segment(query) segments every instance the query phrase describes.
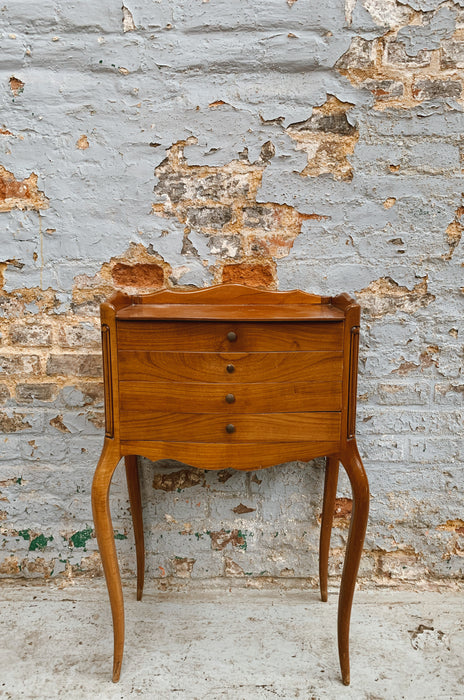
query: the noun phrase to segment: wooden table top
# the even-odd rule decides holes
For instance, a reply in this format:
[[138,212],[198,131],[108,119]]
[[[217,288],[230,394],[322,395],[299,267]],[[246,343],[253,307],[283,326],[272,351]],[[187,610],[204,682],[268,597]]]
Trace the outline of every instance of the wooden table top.
[[264,304],[248,304],[244,305],[232,304],[134,304],[118,309],[116,315],[117,320],[134,321],[150,320],[219,321],[225,321],[229,320],[249,322],[260,321],[289,321],[293,320],[304,321],[342,321],[345,316],[344,311],[330,304]]

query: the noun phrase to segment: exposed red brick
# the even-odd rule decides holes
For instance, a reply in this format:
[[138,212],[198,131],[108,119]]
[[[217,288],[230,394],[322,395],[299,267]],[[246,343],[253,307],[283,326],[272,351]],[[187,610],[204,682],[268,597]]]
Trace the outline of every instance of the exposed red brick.
[[50,355],[47,361],[46,372],[48,376],[57,375],[61,375],[66,377],[75,376],[100,377],[102,374],[102,359],[100,354],[63,354],[61,355]]
[[175,557],[174,562],[175,576],[182,578],[190,578],[193,567],[196,560],[192,558],[187,558]]
[[379,317],[389,313],[394,313],[400,310],[407,313],[415,313],[419,308],[428,306],[435,299],[434,295],[428,292],[427,277],[422,278],[412,289],[400,285],[394,280],[389,277],[384,277],[370,283],[369,286],[363,289],[357,293],[358,298],[362,303],[363,308],[370,313],[371,317]]
[[0,432],[9,433],[21,431],[31,427],[31,426],[26,420],[24,414],[19,413],[15,413],[11,415],[11,416],[3,412],[0,415]]
[[437,526],[437,529],[440,530],[455,532],[460,534],[464,534],[464,521],[460,518],[448,520],[444,523]]
[[257,509],[248,507],[241,503],[239,505],[232,509],[234,513],[238,514],[242,514],[254,512]]
[[222,283],[238,283],[260,288],[268,288],[274,286],[274,281],[273,266],[269,263],[239,263],[235,264],[224,265],[222,272]]
[[224,572],[225,576],[233,576],[231,577],[240,576],[245,576],[243,569],[235,562],[229,557],[225,557],[224,566]]
[[20,567],[17,558],[13,556],[10,556],[0,563],[0,575],[4,575],[9,576],[21,573],[20,572]]
[[464,218],[464,206],[460,206],[456,209],[454,220],[447,226],[446,233],[447,242],[449,247],[449,252],[442,256],[445,260],[451,259],[455,249],[461,241],[462,235],[464,228],[463,222]]
[[162,266],[156,263],[139,263],[132,265],[121,263],[117,263],[112,270],[112,277],[115,284],[119,286],[136,287],[144,287],[159,288],[164,285],[164,271]]
[[51,333],[51,326],[43,323],[30,323],[26,324],[20,323],[15,323],[10,326],[10,340],[13,345],[34,346],[38,347],[51,345],[52,336]]
[[246,542],[243,536],[239,535],[239,530],[235,529],[234,530],[227,532],[223,530],[215,532],[210,532],[212,550],[222,550],[230,543],[234,546],[244,546]]
[[301,174],[307,176],[316,177],[325,173],[331,173],[335,179],[351,180],[353,176],[353,172],[347,156],[353,153],[359,137],[358,129],[348,121],[347,112],[355,105],[347,102],[342,102],[332,95],[327,95],[327,101],[322,105],[314,108],[312,114],[307,120],[289,125],[286,130],[290,137],[296,141],[298,149],[306,151],[308,158],[308,163]]
[[23,92],[25,83],[19,79],[13,76],[11,76],[9,80],[9,82],[10,88],[14,96],[17,96]]
[[87,418],[96,428],[101,429],[105,426],[105,418],[104,411],[91,411],[86,414]]
[[198,470],[183,469],[166,474],[155,474],[153,481],[153,488],[168,491],[174,491],[180,489],[184,489],[198,485],[202,480],[202,476]]
[[29,384],[21,383],[16,385],[15,390],[17,399],[23,402],[30,403],[35,399],[41,401],[50,401],[54,398],[56,391],[56,385],[49,383]]
[[46,579],[50,577],[54,567],[54,560],[48,562],[42,557],[38,557],[37,559],[31,560],[24,559],[21,563],[21,571],[23,571],[30,575],[35,575],[42,578],[43,577]]
[[0,165],[0,211],[9,211],[14,208],[23,209],[34,209],[36,210],[48,208],[49,202],[44,193],[38,190],[37,185],[38,176],[34,173],[23,180],[18,181],[13,174]]
[[79,137],[79,138],[76,143],[76,148],[82,150],[88,149],[89,148],[89,144],[87,136],[84,134]]
[[60,431],[65,433],[69,433],[70,431],[69,430],[63,422],[63,416],[61,415],[57,415],[49,421],[49,424],[53,427]]
[[404,375],[408,374],[409,372],[419,368],[420,365],[415,363],[411,361],[405,361],[400,364],[398,368],[392,370],[391,374],[395,374]]
[[70,567],[72,576],[76,576],[80,575],[94,577],[100,577],[104,575],[99,552],[94,552],[88,556],[81,558],[78,565],[73,565]]
[[348,527],[352,510],[352,499],[346,498],[341,497],[336,499],[335,503],[334,512],[334,525],[339,528]]
[[217,475],[217,479],[220,483],[224,483],[229,480],[232,476],[232,475],[231,471],[227,470],[222,470],[224,471],[220,471]]

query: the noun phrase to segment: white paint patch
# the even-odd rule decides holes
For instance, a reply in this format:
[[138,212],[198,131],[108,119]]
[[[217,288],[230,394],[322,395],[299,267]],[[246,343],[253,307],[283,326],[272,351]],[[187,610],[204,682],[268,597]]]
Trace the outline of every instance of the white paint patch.
[[132,14],[128,8],[123,5],[122,4],[123,20],[123,31],[126,32],[131,31],[135,31],[136,29]]
[[[380,26],[385,26],[391,29],[397,28],[408,23],[412,13],[410,8],[397,5],[396,0],[363,0],[363,6],[369,13],[376,24]],[[347,0],[348,3],[353,0]]]
[[348,25],[351,25],[352,21],[352,14],[356,5],[357,0],[345,0],[345,15],[346,21]]

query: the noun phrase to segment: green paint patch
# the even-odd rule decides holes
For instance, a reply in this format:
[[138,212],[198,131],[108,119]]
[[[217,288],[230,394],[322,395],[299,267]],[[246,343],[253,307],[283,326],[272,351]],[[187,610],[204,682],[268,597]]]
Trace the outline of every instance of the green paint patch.
[[123,540],[127,539],[127,535],[126,535],[122,533],[114,533],[114,539],[119,540]]
[[25,540],[30,540],[30,531],[27,529],[25,530],[18,531],[18,535],[24,539]]
[[43,551],[47,546],[48,543],[53,540],[53,536],[47,537],[43,534],[38,535],[38,536],[31,540],[29,547],[29,551],[34,551],[39,550]]
[[244,532],[240,530],[239,529],[237,534],[239,538],[243,540],[243,543],[236,546],[245,551],[247,550],[247,545],[246,536],[249,534],[246,532]]
[[16,484],[21,485],[22,483],[22,477],[17,477],[15,481]]
[[70,541],[74,547],[78,548],[83,547],[85,552],[86,543],[92,538],[92,532],[93,532],[92,528],[86,528],[85,530],[79,531],[75,533],[70,537]]

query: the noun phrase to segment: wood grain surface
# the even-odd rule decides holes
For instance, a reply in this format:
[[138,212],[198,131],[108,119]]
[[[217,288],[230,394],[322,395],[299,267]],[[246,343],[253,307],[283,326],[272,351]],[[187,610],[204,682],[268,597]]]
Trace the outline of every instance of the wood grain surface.
[[242,384],[233,382],[229,383],[214,383],[208,384],[198,383],[162,382],[154,383],[139,381],[137,382],[120,382],[120,408],[122,418],[127,413],[176,412],[181,414],[196,413],[210,413],[223,411],[227,413],[271,413],[280,412],[339,411],[341,407],[342,381],[334,382],[323,381],[291,383],[256,383]]
[[286,321],[290,315],[294,320],[314,321],[321,320],[327,322],[344,320],[344,313],[336,307],[329,304],[321,305],[293,305],[289,306],[277,305],[254,305],[210,304],[171,304],[167,305],[155,304],[144,304],[125,307],[118,312],[117,318],[121,320],[181,320],[196,321],[207,320],[211,321],[232,320],[242,320],[249,322],[262,320],[271,321]]
[[219,470],[230,468],[242,471],[256,470],[295,460],[309,461],[315,458],[335,453],[339,447],[338,441],[322,441],[318,440],[307,442],[233,443],[194,443],[190,442],[144,441],[127,440],[121,442],[121,451],[123,455],[130,455],[136,451],[142,456],[154,461],[168,458],[202,469]]
[[260,381],[284,383],[299,381],[340,381],[342,377],[343,353],[334,351],[302,352],[293,353],[279,352],[236,353],[232,352],[219,353],[144,351],[118,351],[119,375],[121,381],[143,381],[154,382],[158,381],[187,382],[230,382],[253,383]]
[[[305,413],[301,412],[289,413],[235,414],[224,409],[223,413],[187,413],[183,414],[145,411],[121,411],[120,420],[121,439],[208,442],[255,442],[332,441],[340,439],[340,413],[320,412]],[[225,431],[228,424],[235,425],[235,432],[230,434]]]
[[[319,322],[309,323],[296,322],[280,323],[265,322],[259,323],[222,322],[212,323],[205,321],[192,322],[154,321],[118,321],[117,322],[117,341],[119,350],[172,351],[237,352],[304,351],[338,351],[343,344],[344,322],[330,323]],[[235,341],[229,341],[226,335],[233,331],[237,337]]]

